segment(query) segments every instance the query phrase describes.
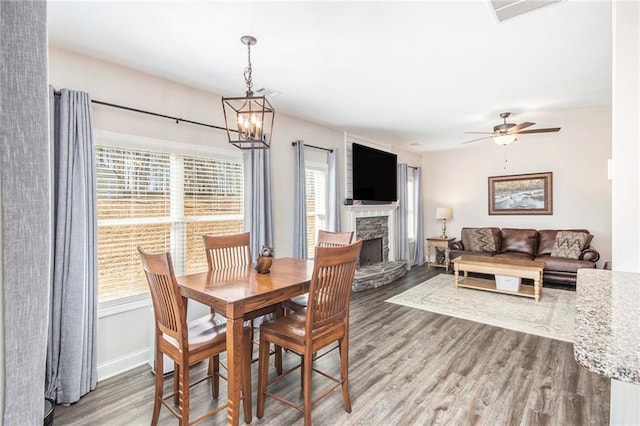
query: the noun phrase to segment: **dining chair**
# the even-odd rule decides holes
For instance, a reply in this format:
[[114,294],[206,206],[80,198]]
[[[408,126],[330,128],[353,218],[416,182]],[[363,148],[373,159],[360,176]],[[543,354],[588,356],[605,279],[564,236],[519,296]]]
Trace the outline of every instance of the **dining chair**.
[[[347,232],[334,232],[322,230],[318,230],[318,235],[317,246],[324,247],[336,247],[351,244],[354,232],[353,231]],[[282,305],[285,310],[297,312],[302,310],[307,307],[308,298],[308,294],[304,294],[292,298],[282,303]]]
[[[230,235],[203,235],[203,238],[209,271],[217,271],[235,267],[250,266],[252,262],[250,243],[250,232]],[[270,306],[258,310],[247,313],[244,317],[244,321],[249,321],[250,345],[251,354],[253,352],[254,326],[254,319],[276,312],[277,306]],[[276,364],[281,372],[281,352],[276,357]]]
[[[316,247],[314,268],[310,285],[308,308],[304,311],[278,318],[260,326],[260,353],[259,362],[257,416],[260,420],[264,416],[265,397],[271,397],[303,412],[305,426],[311,425],[311,406],[341,385],[345,412],[351,412],[348,377],[349,307],[352,284],[359,258],[362,241],[358,241],[352,245],[333,247]],[[266,357],[270,342],[303,355],[302,359],[311,361],[301,363],[303,382],[303,401],[301,405],[268,391],[268,387],[296,369],[290,370],[268,381],[268,363]],[[338,342],[340,361],[340,378],[331,376],[314,368],[312,354],[336,341]],[[336,382],[312,402],[312,370],[318,373]]]
[[[213,415],[226,408],[226,404],[213,409],[190,422],[190,387],[210,378],[212,395],[217,400],[219,392],[219,355],[226,351],[226,326],[224,322],[216,320],[214,313],[189,322],[186,318],[186,303],[180,292],[174,272],[171,253],[150,254],[138,247],[151,295],[155,321],[155,392],[152,425],[157,425],[161,406],[165,405],[170,412],[177,417],[181,426],[193,424]],[[245,423],[251,423],[251,384],[249,343],[245,343],[243,350],[242,390],[244,402]],[[174,361],[174,392],[165,397],[163,392],[164,382],[163,370],[164,354]],[[189,367],[207,358],[210,363],[208,375],[190,385]],[[177,410],[166,402],[172,397]],[[245,342],[248,342],[249,329],[245,328]]]

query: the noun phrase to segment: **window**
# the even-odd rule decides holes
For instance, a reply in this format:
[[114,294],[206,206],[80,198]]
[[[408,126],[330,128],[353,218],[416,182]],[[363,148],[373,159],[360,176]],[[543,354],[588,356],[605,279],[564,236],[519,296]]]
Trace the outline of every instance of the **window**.
[[326,229],[326,202],[327,170],[326,165],[316,165],[306,164],[305,170],[306,192],[307,230],[308,258],[313,259],[318,231],[321,229]]
[[98,270],[99,302],[105,302],[149,293],[137,249],[139,245],[149,252],[171,251],[177,275],[206,270],[207,266],[201,237],[203,233],[220,234],[243,232],[243,170],[241,160],[222,160],[98,145],[96,150],[97,204],[98,230]]

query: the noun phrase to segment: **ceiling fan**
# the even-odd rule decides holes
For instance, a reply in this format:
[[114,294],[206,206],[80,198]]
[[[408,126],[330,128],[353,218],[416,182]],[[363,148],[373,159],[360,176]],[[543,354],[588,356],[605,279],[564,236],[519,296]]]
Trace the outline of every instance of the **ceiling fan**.
[[561,127],[524,130],[529,127],[535,125],[535,123],[529,122],[524,122],[519,124],[511,123],[507,123],[507,118],[512,114],[509,112],[504,112],[499,115],[503,119],[503,123],[493,127],[493,132],[464,132],[468,134],[487,134],[487,136],[463,142],[464,144],[491,138],[493,138],[495,143],[502,145],[507,145],[516,141],[517,141],[516,135],[523,134],[558,132]]

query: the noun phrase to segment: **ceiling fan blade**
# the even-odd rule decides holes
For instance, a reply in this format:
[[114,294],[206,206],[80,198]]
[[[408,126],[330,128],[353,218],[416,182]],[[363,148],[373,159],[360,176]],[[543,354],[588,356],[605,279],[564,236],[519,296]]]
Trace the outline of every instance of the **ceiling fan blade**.
[[482,140],[487,139],[489,139],[493,137],[494,136],[485,136],[483,137],[471,140],[462,143],[465,144]]
[[529,122],[523,122],[510,129],[509,129],[511,133],[518,132],[523,129],[529,127],[533,125],[535,125],[535,123]]
[[518,134],[523,134],[542,133],[553,132],[557,132],[562,128],[558,127],[556,128],[552,128],[536,129],[520,131],[516,132]]
[[463,132],[466,134],[493,134],[493,132]]

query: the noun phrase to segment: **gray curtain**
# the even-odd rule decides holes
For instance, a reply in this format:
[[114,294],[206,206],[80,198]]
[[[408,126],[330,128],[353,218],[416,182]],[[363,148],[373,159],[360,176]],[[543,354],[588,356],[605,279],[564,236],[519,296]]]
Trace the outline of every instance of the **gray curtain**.
[[408,204],[407,206],[408,196],[407,173],[408,169],[407,164],[401,163],[397,166],[398,207],[397,220],[397,242],[398,252],[395,258],[402,260],[407,260],[406,268],[411,269],[411,260],[409,250],[408,227]]
[[304,155],[304,145],[302,141],[296,141],[294,144],[295,155],[294,166],[294,222],[293,245],[293,257],[304,259],[308,258],[307,241],[307,221],[306,198],[305,160]]
[[0,340],[0,425],[42,425],[44,408],[45,367],[48,318],[49,283],[51,272],[51,178],[51,152],[49,143],[47,73],[47,14],[45,1],[0,1],[0,188]]
[[53,278],[51,288],[51,311],[47,357],[46,395],[58,403],[71,404],[95,388],[97,381],[97,360],[96,341],[97,319],[97,229],[95,157],[90,96],[86,93],[63,89],[57,96],[51,87],[50,95],[53,100],[51,115],[54,158],[53,215]]
[[262,246],[273,247],[273,210],[272,181],[270,149],[243,150],[244,180],[244,230],[251,233],[251,250],[254,261]]
[[415,226],[414,228],[416,233],[415,238],[414,261],[414,265],[421,265],[425,263],[425,250],[424,243],[425,239],[423,221],[423,205],[421,193],[422,193],[421,172],[421,168],[417,167],[414,171],[414,194],[411,195],[414,197],[414,216]]
[[327,228],[329,231],[338,232],[340,231],[340,199],[339,184],[338,161],[338,150],[334,148],[327,155],[328,170],[327,177]]

